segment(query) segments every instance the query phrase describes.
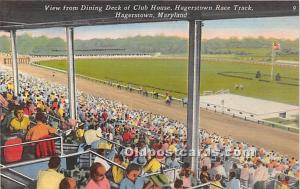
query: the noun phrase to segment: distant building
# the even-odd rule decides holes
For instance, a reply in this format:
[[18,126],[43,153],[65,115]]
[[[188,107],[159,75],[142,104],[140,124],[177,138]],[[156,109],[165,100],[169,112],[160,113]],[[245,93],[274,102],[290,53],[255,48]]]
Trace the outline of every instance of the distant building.
[[[0,53],[0,64],[12,64],[12,58],[10,53]],[[29,64],[31,60],[30,56],[28,55],[17,55],[17,62],[20,64]]]

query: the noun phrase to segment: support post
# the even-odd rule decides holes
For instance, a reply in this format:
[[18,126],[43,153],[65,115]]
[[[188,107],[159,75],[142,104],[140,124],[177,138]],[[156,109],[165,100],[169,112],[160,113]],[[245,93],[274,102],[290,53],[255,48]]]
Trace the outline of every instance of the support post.
[[273,81],[273,77],[274,63],[274,52],[273,47],[272,45],[271,59],[271,74],[270,72],[271,77],[270,80]]
[[189,156],[188,160],[191,164],[192,169],[198,176],[199,167],[198,167],[200,155],[199,148],[199,142],[200,138],[199,134],[200,112],[200,65],[201,57],[201,37],[202,21],[189,21],[189,51],[188,74],[188,94],[187,117],[187,139],[188,137],[187,147],[189,151],[189,154],[193,153],[193,156]]
[[74,54],[74,29],[71,27],[66,27],[67,43],[68,61],[68,85],[69,103],[69,110],[70,116],[72,119],[76,119],[76,110],[77,112],[76,105],[76,83],[75,79],[76,75],[75,67]]
[[19,84],[18,69],[17,56],[16,39],[16,30],[12,30],[10,31],[11,43],[11,48],[12,64],[13,77],[14,83],[14,96],[18,96],[19,92]]

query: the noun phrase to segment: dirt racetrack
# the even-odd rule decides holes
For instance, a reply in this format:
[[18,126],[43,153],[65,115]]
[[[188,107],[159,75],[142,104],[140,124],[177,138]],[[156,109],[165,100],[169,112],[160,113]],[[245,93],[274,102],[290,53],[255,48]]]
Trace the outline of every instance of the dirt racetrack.
[[[273,128],[236,118],[205,110],[201,110],[200,124],[202,128],[206,129],[211,132],[215,132],[222,136],[231,136],[238,141],[244,141],[250,144],[254,144],[254,145],[279,152],[291,156],[298,158],[299,152],[299,134],[293,133],[279,129]],[[99,96],[109,99],[119,101],[133,109],[141,109],[158,114],[164,115],[170,118],[186,123],[186,108],[184,108],[180,105],[175,103],[170,106],[166,106],[163,101],[154,99],[150,97],[145,97],[139,94],[126,91],[102,84],[97,83],[83,79],[77,78],[76,80],[78,89],[92,95]],[[67,74],[56,72],[54,78],[52,75],[52,71],[34,66],[21,64],[19,68],[21,72],[29,73],[34,76],[48,80],[52,82],[60,83],[66,85],[67,83]]]

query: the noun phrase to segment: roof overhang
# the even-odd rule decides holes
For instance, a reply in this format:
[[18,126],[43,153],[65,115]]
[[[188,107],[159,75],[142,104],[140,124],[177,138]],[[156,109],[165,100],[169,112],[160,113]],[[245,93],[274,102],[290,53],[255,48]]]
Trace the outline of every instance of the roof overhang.
[[[30,29],[56,27],[72,27],[94,25],[132,23],[153,22],[174,21],[183,20],[187,21],[192,20],[209,20],[226,19],[245,18],[268,17],[291,16],[299,16],[299,1],[71,1],[60,1],[56,0],[46,1],[11,1],[5,0],[0,2],[0,30],[7,30]],[[152,14],[154,17],[126,18],[116,16],[117,12],[124,14]],[[169,14],[186,15],[183,17],[158,17],[159,13]],[[210,10],[176,10],[176,6],[185,7],[193,7],[190,9],[205,9],[206,6]],[[98,7],[102,7],[102,11],[98,10],[81,10],[81,6]],[[172,10],[165,10],[151,9],[152,6],[164,8],[168,7]],[[106,6],[114,7],[122,10],[106,10]],[[252,10],[237,10],[241,7],[247,8],[250,6]],[[60,10],[50,10],[50,7],[60,7]],[[68,10],[63,7],[72,7],[79,10]],[[138,7],[144,10],[133,10]],[[217,7],[223,8],[223,10],[217,9]],[[49,7],[48,11],[45,7]],[[126,10],[127,6],[130,9]]]

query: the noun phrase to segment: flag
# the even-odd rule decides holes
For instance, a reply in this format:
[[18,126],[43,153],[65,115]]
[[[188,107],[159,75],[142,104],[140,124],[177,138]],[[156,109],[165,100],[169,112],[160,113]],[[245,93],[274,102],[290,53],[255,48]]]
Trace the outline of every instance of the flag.
[[278,42],[273,42],[272,47],[273,50],[280,50],[280,43]]

